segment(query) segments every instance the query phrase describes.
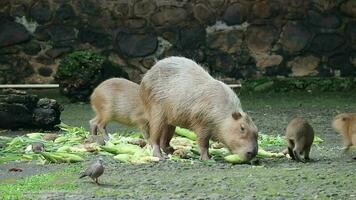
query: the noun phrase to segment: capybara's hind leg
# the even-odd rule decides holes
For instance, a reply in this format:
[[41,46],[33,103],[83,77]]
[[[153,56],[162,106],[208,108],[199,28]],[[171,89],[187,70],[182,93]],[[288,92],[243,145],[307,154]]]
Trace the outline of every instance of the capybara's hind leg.
[[208,150],[209,148],[209,144],[210,134],[204,130],[200,129],[202,130],[198,130],[199,134],[197,134],[198,136],[197,141],[200,151],[200,159],[203,160],[208,160],[209,158],[209,154]]
[[97,135],[98,128],[97,121],[97,117],[94,118],[89,121],[90,127],[91,136],[92,135]]
[[173,154],[174,150],[174,148],[170,146],[170,142],[175,133],[175,129],[176,127],[171,125],[167,125],[164,129],[164,131],[162,135],[161,134],[160,145],[161,147],[166,154]]
[[155,106],[158,108],[152,110],[156,111],[154,112],[152,112],[150,116],[150,120],[149,124],[150,128],[149,133],[150,134],[149,141],[152,146],[153,150],[153,156],[160,158],[162,160],[164,159],[161,152],[160,145],[160,140],[161,136],[164,131],[164,128],[166,125],[162,116],[160,110],[159,106]]

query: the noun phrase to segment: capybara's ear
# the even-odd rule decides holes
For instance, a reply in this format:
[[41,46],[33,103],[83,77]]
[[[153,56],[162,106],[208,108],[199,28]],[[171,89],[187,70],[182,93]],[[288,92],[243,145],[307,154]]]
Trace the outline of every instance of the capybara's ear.
[[240,119],[242,116],[240,112],[234,112],[233,114],[232,112],[232,117],[236,120]]

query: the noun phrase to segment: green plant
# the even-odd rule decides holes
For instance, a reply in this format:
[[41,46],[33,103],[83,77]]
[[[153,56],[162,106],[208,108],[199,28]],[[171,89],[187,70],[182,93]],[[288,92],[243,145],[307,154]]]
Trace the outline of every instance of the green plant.
[[94,75],[93,73],[100,71],[101,68],[105,60],[105,57],[97,53],[90,51],[76,51],[70,54],[69,54],[60,61],[59,67],[57,72],[57,76],[60,77],[65,77],[65,76],[69,77],[74,75],[74,74],[82,76],[90,76]]

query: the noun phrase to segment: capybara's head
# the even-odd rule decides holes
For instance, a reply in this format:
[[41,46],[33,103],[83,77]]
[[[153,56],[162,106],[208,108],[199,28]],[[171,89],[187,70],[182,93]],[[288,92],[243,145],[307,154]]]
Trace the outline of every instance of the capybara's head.
[[258,130],[256,126],[251,119],[246,113],[240,112],[233,112],[227,120],[226,118],[221,131],[220,140],[227,146],[232,153],[237,154],[244,160],[248,161],[252,159],[257,155],[258,149],[258,144],[257,140],[258,136]]

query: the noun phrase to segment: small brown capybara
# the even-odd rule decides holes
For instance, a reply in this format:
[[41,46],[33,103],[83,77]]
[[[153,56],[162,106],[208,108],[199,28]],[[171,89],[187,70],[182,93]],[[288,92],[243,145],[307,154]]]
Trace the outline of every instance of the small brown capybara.
[[332,122],[332,126],[336,132],[340,133],[343,137],[344,141],[344,146],[345,146],[344,150],[346,151],[352,146],[356,145],[356,113],[341,113],[334,117],[333,121]]
[[[313,143],[314,137],[314,131],[312,127],[305,119],[299,117],[295,117],[297,118],[292,119],[288,125],[286,131],[286,139],[288,146],[288,153],[291,157],[294,160],[302,162],[305,162],[305,160],[310,160],[309,155],[311,147]],[[304,159],[300,158],[302,153],[304,155]]]
[[213,138],[225,144],[231,152],[239,155],[244,160],[248,161],[255,157],[257,153],[258,147],[257,139],[258,135],[258,129],[248,115],[242,110],[239,98],[227,85],[211,77],[202,67],[192,60],[182,57],[171,57],[158,61],[145,75],[141,83],[140,94],[146,112],[149,120],[150,132],[150,136],[149,141],[153,148],[153,155],[163,159],[160,148],[164,149],[168,146],[170,141],[174,134],[176,126],[191,129],[197,134],[197,140],[200,150],[200,158],[204,160],[209,159],[208,149],[209,145],[209,139]]
[[148,138],[148,122],[144,114],[142,105],[141,100],[139,96],[139,85],[135,83],[125,79],[121,78],[112,78],[103,82],[95,88],[90,98],[91,105],[96,114],[94,118],[90,120],[90,127],[92,135],[97,135],[97,131],[104,133],[105,140],[108,140],[108,137],[106,129],[106,125],[111,121],[115,121],[125,125],[130,126],[138,127],[143,133],[145,138]]

